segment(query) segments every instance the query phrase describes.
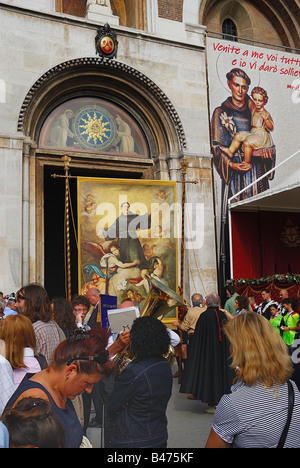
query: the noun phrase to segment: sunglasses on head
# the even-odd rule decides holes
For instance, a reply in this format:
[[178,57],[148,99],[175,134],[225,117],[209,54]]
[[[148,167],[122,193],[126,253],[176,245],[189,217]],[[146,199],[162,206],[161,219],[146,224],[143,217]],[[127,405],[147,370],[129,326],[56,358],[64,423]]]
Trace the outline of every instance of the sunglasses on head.
[[108,360],[109,356],[109,352],[107,351],[105,351],[96,356],[82,356],[73,358],[68,361],[67,363],[68,367],[72,362],[80,360],[83,361],[93,361],[100,365],[101,365],[105,364]]

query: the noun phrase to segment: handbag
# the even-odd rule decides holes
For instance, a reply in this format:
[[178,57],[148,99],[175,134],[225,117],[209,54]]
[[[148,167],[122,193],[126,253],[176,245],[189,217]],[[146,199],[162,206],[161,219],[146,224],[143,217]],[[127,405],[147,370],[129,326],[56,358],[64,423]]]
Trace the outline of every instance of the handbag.
[[290,380],[287,382],[288,386],[288,415],[286,423],[280,438],[277,448],[283,448],[285,443],[289,428],[291,420],[293,410],[294,402],[294,392],[293,387],[290,381]]

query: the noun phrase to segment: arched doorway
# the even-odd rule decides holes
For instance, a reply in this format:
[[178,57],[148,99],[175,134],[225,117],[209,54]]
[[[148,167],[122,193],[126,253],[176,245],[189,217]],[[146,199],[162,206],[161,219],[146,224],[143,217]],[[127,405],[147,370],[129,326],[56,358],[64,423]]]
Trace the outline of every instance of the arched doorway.
[[[176,180],[185,139],[184,131],[177,113],[170,101],[156,84],[135,69],[116,61],[108,61],[95,58],[82,58],[61,64],[45,73],[32,87],[25,99],[19,117],[19,128],[26,136],[24,148],[24,176],[31,184],[24,184],[24,212],[28,214],[29,219],[24,232],[24,245],[28,245],[25,261],[29,266],[28,275],[24,282],[37,281],[45,285],[50,296],[65,295],[65,270],[63,224],[64,202],[64,179],[59,177],[64,174],[62,156],[67,152],[71,158],[70,173],[71,198],[73,214],[72,222],[76,228],[76,176],[111,178]],[[77,249],[75,233],[71,237],[72,294],[77,293]],[[102,139],[90,124],[92,119],[96,125],[107,123],[110,119],[115,135],[107,143],[108,135],[103,124]],[[132,146],[123,144],[119,137],[121,122],[125,122],[130,131],[133,142]],[[65,125],[65,132],[61,131],[60,125]],[[108,120],[103,120],[105,114]]]

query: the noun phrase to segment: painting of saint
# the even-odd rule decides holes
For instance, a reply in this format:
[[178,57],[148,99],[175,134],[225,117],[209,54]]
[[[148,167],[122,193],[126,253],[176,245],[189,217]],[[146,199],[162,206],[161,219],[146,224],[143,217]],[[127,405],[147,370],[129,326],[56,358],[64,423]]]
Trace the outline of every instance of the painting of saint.
[[[235,201],[253,196],[269,189],[269,181],[274,178],[274,171],[257,183],[251,184],[275,167],[276,157],[276,149],[270,132],[274,131],[274,121],[264,107],[268,99],[266,90],[260,87],[254,87],[250,97],[248,93],[251,83],[251,79],[245,71],[238,68],[233,68],[226,74],[227,84],[231,94],[222,104],[214,109],[211,120],[211,141],[214,165],[221,179],[221,204],[219,242],[219,282],[222,289],[229,274],[229,264],[228,260],[229,255],[227,222],[228,210],[228,201],[231,197]],[[233,197],[246,187],[249,187],[235,198]]]
[[[211,136],[214,160],[214,164],[220,176],[228,187],[228,199],[253,182],[275,166],[276,154],[276,149],[269,132],[273,130],[274,123],[270,121],[270,116],[262,106],[258,109],[253,100],[249,97],[248,92],[251,80],[243,70],[236,68],[226,74],[227,81],[231,94],[223,103],[214,110],[211,121]],[[269,180],[275,176],[273,172],[269,177],[265,178],[245,191],[240,197],[246,198],[269,189]],[[251,146],[249,139],[253,142],[254,134],[262,134],[263,131],[264,141]],[[245,142],[242,148],[240,143],[243,139]],[[235,143],[240,140],[238,145]],[[258,93],[254,93],[256,97]]]
[[138,229],[147,230],[151,228],[151,215],[147,213],[139,215],[130,211],[130,204],[126,201],[121,204],[121,214],[111,226],[103,230],[102,234],[106,240],[110,239],[110,240],[118,238],[118,244],[120,248],[120,259],[124,262],[131,262],[139,258],[139,263],[141,267],[145,267],[149,264],[144,255],[143,249],[137,233]]
[[57,116],[54,120],[50,130],[49,139],[49,145],[56,147],[68,147],[67,142],[68,138],[74,138],[74,134],[70,128],[70,121],[74,116],[74,112],[70,109],[66,109],[63,113]]
[[[146,276],[157,279],[173,291],[177,292],[177,249],[175,209],[176,199],[175,182],[155,181],[135,181],[115,179],[80,179],[78,181],[78,209],[80,249],[79,281],[81,293],[85,293],[88,289],[96,286],[102,294],[116,295],[118,299],[118,305],[130,302],[141,309],[149,291],[149,286]],[[94,208],[90,215],[86,213],[87,203],[94,203]],[[176,314],[176,310],[170,312],[170,321]]]
[[131,133],[131,129],[128,123],[118,114],[116,116],[116,122],[118,126],[117,135],[117,136],[116,140],[114,144],[119,147],[119,152],[121,153],[134,154],[135,152],[134,148],[135,146],[134,140]]
[[264,48],[261,44],[255,46],[241,41],[235,42],[207,36],[207,64],[209,91],[210,139],[213,163],[217,245],[217,255],[219,266],[219,290],[223,291],[227,279],[231,278],[234,273],[233,245],[231,236],[233,224],[228,217],[228,210],[246,209],[246,205],[257,203],[256,209],[263,204],[262,200],[276,192],[280,193],[298,182],[297,161],[294,157],[299,149],[299,137],[297,132],[293,130],[298,122],[299,106],[298,102],[299,88],[297,79],[299,74],[294,65],[299,62],[297,55],[268,47]]

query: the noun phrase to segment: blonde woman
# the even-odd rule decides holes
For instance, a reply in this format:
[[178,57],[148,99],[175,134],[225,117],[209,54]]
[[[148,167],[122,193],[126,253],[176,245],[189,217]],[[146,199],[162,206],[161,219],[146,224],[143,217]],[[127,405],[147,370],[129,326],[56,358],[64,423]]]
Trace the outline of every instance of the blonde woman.
[[[222,397],[216,409],[211,431],[206,444],[206,448],[224,448],[228,447],[241,448],[276,448],[287,420],[288,398],[288,383],[293,371],[292,363],[287,347],[282,339],[276,332],[270,322],[260,315],[253,312],[246,312],[229,321],[224,327],[224,331],[231,343],[232,366],[236,371],[236,380],[229,394]],[[291,448],[300,447],[300,435],[298,425],[300,414],[300,395],[296,384],[292,382],[294,393],[294,404],[291,422],[284,447]]]

